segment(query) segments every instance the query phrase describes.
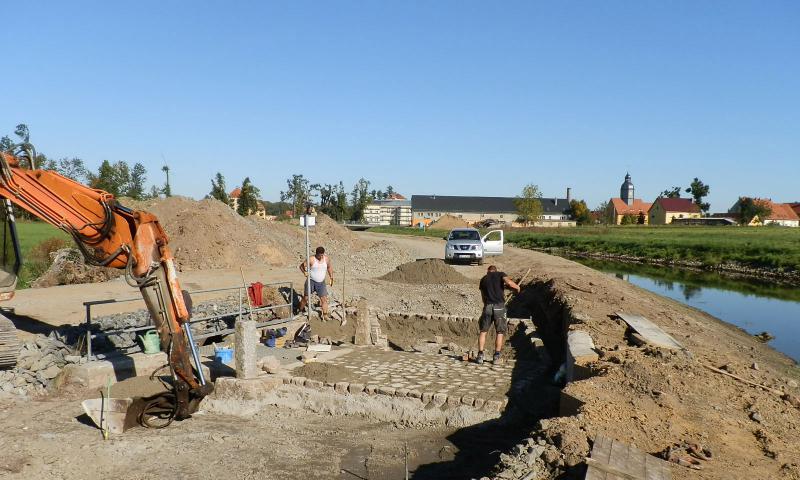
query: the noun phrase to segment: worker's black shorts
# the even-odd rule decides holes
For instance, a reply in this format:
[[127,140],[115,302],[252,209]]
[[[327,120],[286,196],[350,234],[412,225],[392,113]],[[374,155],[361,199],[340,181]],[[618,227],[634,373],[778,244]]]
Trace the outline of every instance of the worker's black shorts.
[[493,323],[495,326],[495,330],[497,334],[503,334],[507,333],[507,325],[505,303],[500,303],[496,304],[485,304],[479,324],[480,332],[488,332],[488,331]]

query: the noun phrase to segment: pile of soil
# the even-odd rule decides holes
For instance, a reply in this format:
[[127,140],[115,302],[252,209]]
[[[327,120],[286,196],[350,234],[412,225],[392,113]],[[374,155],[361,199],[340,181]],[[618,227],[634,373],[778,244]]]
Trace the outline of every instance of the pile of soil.
[[448,230],[456,228],[466,228],[471,226],[462,219],[451,215],[445,215],[432,224],[430,228],[439,229],[444,229]]
[[294,370],[293,375],[330,383],[340,382],[346,380],[351,376],[347,369],[341,366],[324,363],[313,362],[304,365]]
[[459,284],[472,283],[472,281],[459,273],[440,259],[422,259],[416,261],[403,264],[399,266],[393,271],[379,278],[398,283],[415,284]]
[[59,285],[104,282],[122,275],[122,270],[94,266],[86,264],[83,256],[79,250],[72,248],[67,248],[51,253],[52,264],[41,276],[31,283],[32,288],[44,288]]

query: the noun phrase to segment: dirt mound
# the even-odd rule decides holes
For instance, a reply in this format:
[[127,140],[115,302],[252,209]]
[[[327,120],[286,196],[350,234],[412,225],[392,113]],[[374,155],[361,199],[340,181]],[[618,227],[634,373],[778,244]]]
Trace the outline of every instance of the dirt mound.
[[169,237],[172,250],[180,269],[198,269],[231,268],[243,265],[266,264],[283,264],[287,259],[287,253],[280,243],[271,238],[250,219],[242,217],[225,204],[213,199],[195,200],[183,197],[170,197],[139,202],[124,198],[120,202],[131,208],[146,210],[156,215]]
[[397,269],[379,278],[397,283],[417,284],[444,284],[473,283],[469,279],[459,273],[440,259],[422,259],[416,261],[403,264],[397,267]]
[[[354,233],[324,214],[318,213],[316,217],[316,225],[310,228],[310,235],[311,253],[313,254],[317,246],[323,246],[335,265],[341,255],[357,251],[365,247],[367,243],[358,238]],[[262,234],[280,247],[290,260],[300,262],[305,258],[305,229],[299,225],[299,219],[293,219],[286,221],[266,221],[256,218],[246,219]]]
[[470,225],[462,219],[451,215],[445,215],[437,220],[437,221],[431,224],[430,228],[439,229],[446,229],[463,228],[470,227]]
[[298,368],[293,371],[293,376],[299,376],[329,383],[333,383],[345,380],[351,377],[351,376],[347,369],[341,366],[324,363],[311,362]]
[[61,285],[103,282],[121,276],[122,270],[94,266],[86,264],[83,256],[78,249],[71,248],[64,248],[51,253],[52,264],[41,276],[31,283],[32,288],[43,288]]

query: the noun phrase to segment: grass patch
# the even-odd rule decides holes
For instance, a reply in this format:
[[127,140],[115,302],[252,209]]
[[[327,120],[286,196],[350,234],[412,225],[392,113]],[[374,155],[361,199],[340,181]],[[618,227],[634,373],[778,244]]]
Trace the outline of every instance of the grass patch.
[[441,229],[422,229],[410,227],[396,226],[380,226],[369,229],[369,232],[394,234],[414,236],[439,238],[443,238],[448,235],[449,230]]
[[23,262],[18,281],[18,288],[28,288],[31,282],[40,276],[50,265],[49,252],[72,245],[72,238],[64,232],[44,222],[18,221],[16,222]]
[[661,259],[699,262],[706,267],[726,263],[734,263],[755,268],[767,268],[785,271],[800,271],[800,229],[772,227],[739,227],[623,226],[617,227],[582,227],[551,229],[547,228],[506,231],[507,241],[523,248],[540,249],[563,249],[579,253],[600,253],[623,256],[631,256],[647,259]]

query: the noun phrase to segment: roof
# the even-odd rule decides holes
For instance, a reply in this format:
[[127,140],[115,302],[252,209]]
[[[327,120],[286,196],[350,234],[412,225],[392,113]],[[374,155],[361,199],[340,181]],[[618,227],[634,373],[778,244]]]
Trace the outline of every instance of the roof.
[[795,202],[789,204],[793,211],[800,216],[800,202]]
[[232,198],[239,198],[241,195],[241,188],[237,187],[229,193],[229,197]]
[[[516,198],[512,197],[492,197],[458,196],[422,195],[412,195],[411,203],[414,211],[460,212],[465,213],[517,213]],[[568,200],[561,198],[541,198],[542,214],[563,214],[569,210]]]
[[406,200],[406,197],[398,193],[393,193],[387,196],[388,201],[389,200]]
[[656,199],[655,203],[660,204],[663,210],[669,212],[683,212],[700,213],[700,207],[691,201],[693,200],[686,198],[673,198],[661,197]]
[[[771,199],[765,198],[753,198],[754,202],[760,205],[764,205],[770,208],[771,212],[769,216],[762,220],[800,220],[800,217],[791,204],[773,202]],[[745,197],[741,197],[731,210],[738,212],[740,203]]]
[[641,212],[645,213],[649,211],[652,205],[652,203],[645,202],[640,199],[634,199],[632,205],[628,205],[620,198],[611,198],[610,202],[614,209],[617,215],[625,215],[632,214],[637,215]]

